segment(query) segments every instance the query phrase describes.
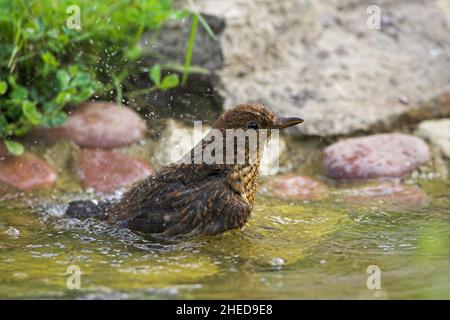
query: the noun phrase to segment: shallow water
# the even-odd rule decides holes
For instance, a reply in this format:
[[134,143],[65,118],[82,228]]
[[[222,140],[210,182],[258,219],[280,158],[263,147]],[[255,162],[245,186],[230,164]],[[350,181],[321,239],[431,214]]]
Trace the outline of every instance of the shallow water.
[[[336,195],[323,201],[311,203],[282,202],[259,196],[251,223],[242,231],[233,231],[217,236],[167,240],[144,238],[125,229],[116,229],[94,220],[78,221],[53,216],[57,209],[29,210],[22,199],[3,199],[0,203],[0,298],[77,298],[86,299],[109,298],[191,299],[230,298],[267,299],[330,298],[407,299],[450,298],[450,202],[447,182],[425,182],[421,185],[432,199],[426,207],[413,209],[401,209],[378,202],[361,205],[343,204]],[[367,289],[368,276],[367,269],[372,264],[381,269],[381,289]],[[69,266],[77,266],[81,269],[80,289],[68,290],[66,282],[69,276],[66,272]],[[46,202],[56,199],[61,199],[61,195],[52,195]],[[64,201],[72,197],[65,193]]]

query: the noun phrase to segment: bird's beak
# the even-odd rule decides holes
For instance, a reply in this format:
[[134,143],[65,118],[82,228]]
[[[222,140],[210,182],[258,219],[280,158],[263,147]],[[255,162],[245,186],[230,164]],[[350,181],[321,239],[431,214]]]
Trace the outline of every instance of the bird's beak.
[[288,117],[284,118],[279,118],[276,125],[276,128],[281,129],[296,125],[304,122],[305,121],[301,118],[295,117]]

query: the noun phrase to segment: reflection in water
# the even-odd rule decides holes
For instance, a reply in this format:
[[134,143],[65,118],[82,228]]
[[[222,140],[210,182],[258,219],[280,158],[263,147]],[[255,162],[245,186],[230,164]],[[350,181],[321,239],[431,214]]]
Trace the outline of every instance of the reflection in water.
[[[233,231],[213,237],[206,237],[162,239],[149,236],[143,237],[126,229],[120,229],[92,219],[84,220],[60,218],[62,207],[55,206],[41,210],[24,209],[21,203],[13,199],[2,202],[0,210],[0,297],[78,298],[88,299],[161,298],[402,298],[450,298],[450,239],[450,201],[445,197],[437,196],[427,207],[419,209],[389,209],[382,206],[357,204],[344,205],[332,198],[325,201],[312,203],[291,203],[262,199],[255,210],[253,220],[244,231]],[[67,268],[72,265],[80,266],[81,274],[81,290],[66,289]],[[377,265],[381,271],[381,290],[369,290],[366,286],[368,265]],[[443,193],[430,187],[429,193],[438,195]]]

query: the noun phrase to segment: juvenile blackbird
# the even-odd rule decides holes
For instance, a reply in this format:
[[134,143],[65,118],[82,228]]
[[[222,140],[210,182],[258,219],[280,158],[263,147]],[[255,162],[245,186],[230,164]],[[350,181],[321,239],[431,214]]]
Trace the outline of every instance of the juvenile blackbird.
[[[77,217],[91,215],[104,219],[111,224],[115,224],[145,233],[156,233],[165,236],[172,236],[182,234],[200,234],[213,235],[232,229],[243,227],[250,218],[258,185],[259,166],[264,144],[259,142],[253,160],[250,154],[252,150],[247,142],[243,145],[233,144],[233,162],[225,161],[227,144],[223,142],[223,161],[195,163],[195,148],[179,162],[166,166],[128,191],[119,202],[98,204],[82,202],[72,202],[65,214]],[[270,139],[270,129],[282,129],[304,122],[299,118],[280,118],[266,107],[255,104],[242,104],[226,112],[213,124],[212,129],[222,134],[224,142],[227,129],[255,130],[259,133],[266,128]],[[196,148],[203,151],[216,139],[211,139],[211,135],[207,135]],[[244,162],[238,162],[238,155],[243,155]]]

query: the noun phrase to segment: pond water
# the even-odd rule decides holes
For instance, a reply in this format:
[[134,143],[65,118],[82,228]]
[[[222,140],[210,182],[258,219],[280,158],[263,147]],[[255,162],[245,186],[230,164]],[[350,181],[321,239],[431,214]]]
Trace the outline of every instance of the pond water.
[[[341,298],[368,299],[407,299],[450,298],[450,198],[446,181],[423,182],[422,187],[432,199],[428,205],[419,209],[402,209],[387,206],[380,202],[361,205],[343,204],[336,195],[322,201],[307,203],[285,202],[258,197],[252,222],[242,231],[233,231],[217,236],[165,240],[140,236],[124,229],[116,229],[94,220],[65,219],[54,215],[57,209],[30,210],[21,198],[0,200],[0,298],[8,298],[153,299],[223,299],[234,298],[257,299]],[[81,269],[80,289],[67,289],[68,266]],[[372,265],[379,267],[381,289],[368,289],[367,280],[370,275],[366,270]],[[69,196],[39,194],[37,198],[68,200]]]

